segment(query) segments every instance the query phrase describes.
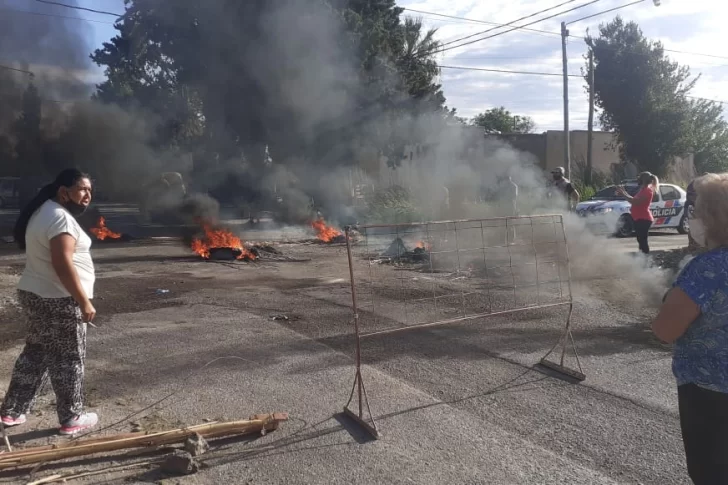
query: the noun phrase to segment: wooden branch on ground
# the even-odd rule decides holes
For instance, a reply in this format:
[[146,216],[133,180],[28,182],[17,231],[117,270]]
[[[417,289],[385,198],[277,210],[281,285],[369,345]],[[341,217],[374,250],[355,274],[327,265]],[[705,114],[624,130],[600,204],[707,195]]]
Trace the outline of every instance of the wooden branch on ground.
[[8,452],[12,452],[13,450],[9,441],[9,439],[4,425],[0,420],[0,434],[2,434],[2,437],[5,445],[8,451]]
[[238,435],[243,435],[276,430],[281,421],[286,421],[288,417],[287,413],[275,413],[254,415],[248,420],[217,423],[209,423],[155,433],[131,433],[83,440],[71,441],[54,445],[36,447],[0,454],[0,470],[4,470],[44,462],[61,460],[69,458],[116,451],[130,448],[155,447],[183,442],[197,433],[207,439]]
[[124,471],[160,463],[162,459],[158,458],[152,460],[109,467],[101,469],[84,472],[68,474],[69,475],[56,474],[39,479],[39,480],[27,483],[26,485],[42,485],[51,483],[62,482],[64,483],[68,481],[86,477],[109,473]]

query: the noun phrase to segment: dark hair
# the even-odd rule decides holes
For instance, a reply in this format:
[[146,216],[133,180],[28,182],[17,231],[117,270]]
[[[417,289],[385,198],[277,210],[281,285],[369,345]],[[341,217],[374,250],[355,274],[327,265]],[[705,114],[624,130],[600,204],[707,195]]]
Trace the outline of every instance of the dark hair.
[[65,169],[58,174],[54,182],[43,187],[22,209],[16,222],[14,229],[14,238],[19,248],[25,251],[26,247],[26,230],[31,217],[45,202],[55,197],[60,187],[71,187],[77,184],[81,180],[90,176],[77,169]]
[[644,171],[638,175],[638,181],[639,185],[644,186],[652,185],[654,190],[656,190],[659,183],[659,180],[657,176],[648,171]]

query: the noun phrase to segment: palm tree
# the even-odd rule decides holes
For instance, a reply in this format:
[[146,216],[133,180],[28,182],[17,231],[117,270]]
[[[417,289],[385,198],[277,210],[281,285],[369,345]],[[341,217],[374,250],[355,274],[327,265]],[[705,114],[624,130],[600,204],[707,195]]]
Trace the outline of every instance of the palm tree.
[[436,53],[440,46],[440,42],[434,38],[438,29],[430,29],[422,36],[423,24],[421,18],[417,18],[407,17],[402,27],[403,31],[403,57],[410,58],[431,59]]
[[438,29],[430,29],[423,33],[423,26],[422,19],[418,18],[407,17],[401,27],[402,31],[402,42],[398,61],[399,69],[403,76],[403,80],[410,94],[417,99],[438,91],[440,86],[433,82],[440,75],[440,70],[435,58],[441,43],[434,37]]

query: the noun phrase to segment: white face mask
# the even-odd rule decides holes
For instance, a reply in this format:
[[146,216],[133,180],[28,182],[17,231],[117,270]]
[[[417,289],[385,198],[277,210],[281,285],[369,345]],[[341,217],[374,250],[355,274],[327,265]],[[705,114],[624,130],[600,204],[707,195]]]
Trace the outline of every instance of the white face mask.
[[689,221],[689,232],[694,241],[702,247],[707,247],[707,239],[705,231],[705,227],[703,221],[698,218],[694,218]]

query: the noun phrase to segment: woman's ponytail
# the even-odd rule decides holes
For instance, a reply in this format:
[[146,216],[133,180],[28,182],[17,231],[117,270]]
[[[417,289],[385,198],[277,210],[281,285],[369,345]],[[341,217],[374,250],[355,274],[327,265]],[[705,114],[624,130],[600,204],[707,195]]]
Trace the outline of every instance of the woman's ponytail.
[[659,180],[657,176],[648,171],[644,171],[638,175],[638,183],[643,186],[652,186],[653,190],[656,191],[659,185]]
[[31,217],[44,203],[54,197],[58,191],[58,187],[54,182],[43,187],[22,209],[16,222],[14,229],[14,239],[21,250],[26,250],[26,239],[25,241],[26,230]]
[[652,186],[654,191],[657,191],[659,184],[659,179],[656,175],[652,174],[650,180]]
[[21,250],[26,250],[26,231],[30,220],[34,213],[47,201],[55,197],[60,187],[72,187],[80,180],[84,178],[88,178],[88,175],[76,169],[65,169],[59,173],[54,182],[43,187],[20,212],[14,228],[14,239]]

